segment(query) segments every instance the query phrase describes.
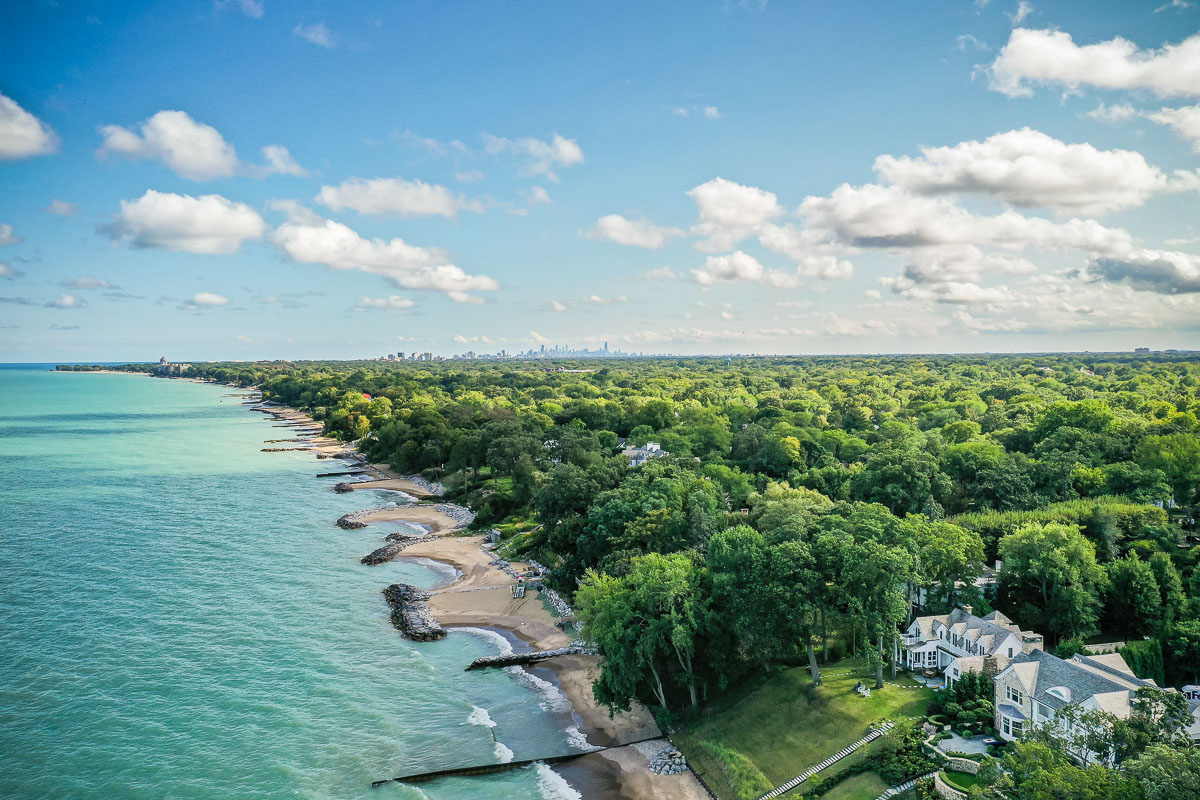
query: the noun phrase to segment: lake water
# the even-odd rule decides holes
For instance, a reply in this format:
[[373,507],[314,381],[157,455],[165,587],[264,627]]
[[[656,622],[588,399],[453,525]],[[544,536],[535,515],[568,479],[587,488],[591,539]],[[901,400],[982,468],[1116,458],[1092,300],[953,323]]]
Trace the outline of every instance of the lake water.
[[415,562],[363,567],[358,558],[378,546],[387,528],[345,532],[332,525],[341,514],[398,498],[393,492],[334,494],[334,478],[315,478],[340,466],[304,453],[260,453],[265,440],[291,436],[222,387],[126,375],[47,372],[45,368],[0,367],[0,796],[7,798],[481,798],[578,798],[563,778],[543,765],[491,776],[369,789],[370,781],[427,769],[571,753],[572,713],[555,687],[518,671],[462,671],[467,662],[504,646],[496,633],[455,631],[438,643],[408,643],[391,627],[381,590],[392,581],[431,586],[446,576]]

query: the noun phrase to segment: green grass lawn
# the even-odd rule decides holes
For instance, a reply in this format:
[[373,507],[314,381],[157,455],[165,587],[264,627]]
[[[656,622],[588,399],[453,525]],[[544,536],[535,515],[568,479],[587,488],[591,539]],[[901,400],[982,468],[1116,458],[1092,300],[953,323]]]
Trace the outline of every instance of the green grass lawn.
[[981,782],[976,775],[964,772],[946,770],[942,772],[942,776],[946,783],[952,787],[967,791],[973,786],[977,785]]
[[873,771],[848,778],[837,785],[821,796],[820,800],[875,800],[884,792],[887,787],[886,783],[877,775]]
[[[825,671],[848,674],[824,675],[824,685],[813,687],[807,668],[791,668],[750,680],[715,701],[694,718],[681,723],[676,742],[720,798],[738,798],[740,794],[727,778],[730,772],[704,743],[738,754],[772,786],[783,783],[868,733],[870,723],[883,718],[922,715],[932,693],[923,687],[903,688],[889,685],[864,699],[852,690],[858,680],[871,684],[868,668],[844,661],[827,666]],[[918,686],[902,675],[897,682],[905,686]]]

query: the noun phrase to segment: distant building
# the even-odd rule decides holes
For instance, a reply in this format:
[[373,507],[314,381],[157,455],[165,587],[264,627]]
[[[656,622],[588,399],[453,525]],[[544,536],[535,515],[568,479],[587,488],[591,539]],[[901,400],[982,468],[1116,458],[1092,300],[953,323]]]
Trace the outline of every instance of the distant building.
[[193,366],[189,363],[170,363],[164,355],[155,368],[154,373],[157,376],[171,377],[172,376],[181,376]]
[[1138,347],[1134,349],[1134,354],[1149,354],[1151,350],[1147,347]]
[[647,442],[644,447],[626,446],[621,453],[629,460],[631,467],[638,467],[645,463],[651,459],[668,455],[666,451],[661,450],[661,446],[656,442]]

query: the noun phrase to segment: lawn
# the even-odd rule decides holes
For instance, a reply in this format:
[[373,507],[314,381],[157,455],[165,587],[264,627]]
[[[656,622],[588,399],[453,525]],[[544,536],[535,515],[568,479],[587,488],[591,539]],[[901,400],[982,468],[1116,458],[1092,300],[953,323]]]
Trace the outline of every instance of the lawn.
[[977,776],[973,774],[964,772],[946,770],[942,772],[942,776],[946,783],[952,787],[957,788],[963,791],[967,791],[972,787],[979,784],[981,782]]
[[820,796],[820,800],[875,800],[887,789],[887,785],[874,771],[853,776],[839,783],[829,791]]
[[[826,667],[823,686],[814,688],[807,669],[797,667],[754,678],[717,699],[694,718],[681,723],[676,742],[720,798],[740,797],[729,779],[730,771],[713,752],[713,748],[745,757],[737,772],[744,777],[746,771],[758,771],[772,787],[783,783],[867,734],[871,722],[886,718],[922,715],[932,692],[901,675],[896,681],[907,688],[889,685],[864,699],[852,690],[858,680],[870,684],[869,668],[844,661]],[[741,781],[747,790],[755,781]]]

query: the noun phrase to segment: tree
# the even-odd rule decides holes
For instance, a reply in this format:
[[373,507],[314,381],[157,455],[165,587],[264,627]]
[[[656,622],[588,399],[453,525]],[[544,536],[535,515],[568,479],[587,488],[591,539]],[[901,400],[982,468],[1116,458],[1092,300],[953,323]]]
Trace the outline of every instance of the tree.
[[905,526],[915,539],[917,550],[917,576],[920,584],[930,596],[948,608],[957,604],[960,586],[970,586],[982,573],[985,552],[982,539],[978,533],[948,522],[930,520],[921,515],[913,515],[905,519]]
[[1141,756],[1126,763],[1124,769],[1129,778],[1141,787],[1147,800],[1179,800],[1190,797],[1200,797],[1200,750],[1192,747],[1178,748],[1156,743],[1148,748]]
[[1143,468],[1161,470],[1170,484],[1177,502],[1185,505],[1191,503],[1197,484],[1200,480],[1200,440],[1194,434],[1175,433],[1159,436],[1148,436],[1135,448],[1134,459]]
[[1169,650],[1173,660],[1178,669],[1190,676],[1193,683],[1200,683],[1200,620],[1190,620],[1177,624],[1168,641]]
[[1165,625],[1169,625],[1179,618],[1186,602],[1186,597],[1183,591],[1182,580],[1171,559],[1166,553],[1157,552],[1152,554],[1148,562],[1159,590],[1163,621]]
[[877,453],[867,460],[865,467],[851,481],[851,492],[855,498],[863,501],[881,503],[898,515],[919,512],[929,497],[937,498],[949,492],[951,485],[949,479],[940,471],[937,461],[928,453],[920,450],[904,448],[888,448]]
[[1162,615],[1162,603],[1159,588],[1150,565],[1139,558],[1135,552],[1125,558],[1112,562],[1108,568],[1109,585],[1105,609],[1106,616],[1112,629],[1123,637],[1130,638],[1155,628]]
[[1065,754],[1046,743],[1038,741],[1018,741],[1007,746],[1001,763],[1005,773],[996,784],[1002,793],[1016,800],[1138,800],[1143,797],[1139,783],[1099,764],[1082,767],[1073,764]]
[[1017,610],[1016,617],[1035,630],[1047,631],[1056,639],[1075,634],[1087,634],[1095,630],[1100,604],[1099,597],[1105,583],[1104,569],[1096,563],[1094,546],[1080,532],[1078,526],[1055,523],[1043,524],[1031,523],[1000,539],[999,550],[1003,565],[998,577],[1000,601]]
[[1154,686],[1143,686],[1136,691],[1130,701],[1131,711],[1127,718],[1115,720],[1112,725],[1112,735],[1115,756],[1119,763],[1138,758],[1152,745],[1161,744],[1180,748],[1193,746],[1185,730],[1192,721],[1187,699],[1179,692],[1169,692]]
[[669,710],[668,693],[672,675],[686,688],[692,705],[697,705],[696,655],[699,636],[708,624],[709,598],[704,588],[702,569],[684,553],[663,554],[653,553],[632,559],[628,575],[618,579],[590,570],[577,594],[578,611],[584,622],[584,634],[604,655],[600,678],[594,685],[595,698],[615,711],[628,710],[640,683],[647,682],[662,709]]

